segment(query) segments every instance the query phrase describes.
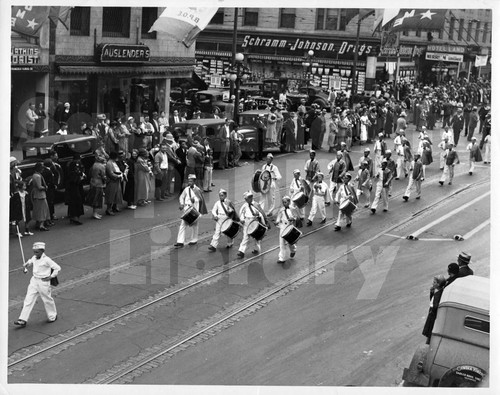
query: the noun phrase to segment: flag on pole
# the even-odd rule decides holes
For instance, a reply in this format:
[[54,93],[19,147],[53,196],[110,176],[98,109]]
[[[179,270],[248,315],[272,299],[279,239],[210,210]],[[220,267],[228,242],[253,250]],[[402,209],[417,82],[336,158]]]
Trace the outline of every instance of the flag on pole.
[[400,9],[398,13],[391,18],[391,14],[384,15],[384,19],[382,23],[382,27],[388,27],[391,31],[414,30],[438,30],[443,28],[445,21],[445,16],[448,9]]
[[487,63],[488,55],[476,55],[475,58],[475,67],[482,67],[487,65]]
[[183,42],[186,47],[190,47],[193,43],[198,35],[209,23],[217,11],[218,7],[191,7],[177,8],[167,7],[160,16],[154,23],[148,32],[156,31],[165,33]]
[[40,30],[43,25],[48,19],[50,7],[46,6],[12,6],[11,26],[11,30],[26,35],[39,37]]
[[56,26],[60,21],[66,29],[69,30],[69,20],[71,13],[71,9],[75,7],[68,7],[62,6],[64,7],[56,6],[51,6],[50,9],[49,17],[54,23]]
[[400,10],[399,8],[395,9],[375,9],[375,17],[373,27],[373,33],[375,33],[380,27],[380,29],[384,29],[393,18],[398,15],[398,14]]

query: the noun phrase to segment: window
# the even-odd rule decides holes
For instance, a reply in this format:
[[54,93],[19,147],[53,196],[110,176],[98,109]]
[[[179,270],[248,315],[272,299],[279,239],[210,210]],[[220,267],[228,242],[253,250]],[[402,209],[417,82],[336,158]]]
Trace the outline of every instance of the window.
[[467,41],[472,38],[472,26],[473,22],[469,20],[466,34],[466,39]]
[[409,34],[408,30],[404,30],[403,32],[402,30],[402,35],[404,36],[408,36]]
[[415,32],[415,36],[417,37],[421,37],[421,31],[422,33],[421,29],[417,29]]
[[351,10],[353,9],[317,9],[316,20],[316,30],[336,30],[345,31],[347,23],[356,15],[358,9]]
[[464,23],[464,19],[460,19],[459,21],[458,36],[458,41],[459,41],[463,40],[463,35]]
[[224,8],[219,8],[215,15],[213,17],[210,22],[210,24],[220,24],[218,25],[224,24]]
[[103,16],[102,37],[130,37],[130,7],[103,7]]
[[480,31],[481,22],[479,21],[477,21],[476,26],[475,36],[475,40],[476,42],[479,41],[479,37]]
[[481,319],[469,316],[466,316],[464,321],[464,325],[466,328],[486,333],[490,333],[490,323]]
[[443,33],[443,29],[440,29],[438,32],[438,37],[439,39],[443,39],[444,34]]
[[90,7],[75,7],[71,10],[70,19],[70,36],[89,36],[90,32]]
[[158,7],[143,7],[142,10],[141,34],[141,39],[156,39],[156,32],[147,33],[154,23],[158,17]]
[[489,25],[486,21],[484,24],[483,33],[482,42],[485,43],[486,43],[488,34]]
[[280,28],[295,28],[295,9],[293,8],[281,8],[280,11],[280,25],[279,23]]
[[449,28],[448,37],[453,40],[454,31],[455,27],[455,23],[456,19],[452,17],[450,20]]
[[248,26],[258,26],[258,9],[256,8],[245,8],[244,11],[243,25]]

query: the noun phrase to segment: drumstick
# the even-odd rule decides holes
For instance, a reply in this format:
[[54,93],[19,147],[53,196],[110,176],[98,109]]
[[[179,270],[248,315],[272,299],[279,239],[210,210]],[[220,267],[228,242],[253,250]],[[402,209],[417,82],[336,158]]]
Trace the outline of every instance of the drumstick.
[[25,258],[22,244],[21,237],[18,224],[16,224],[16,227],[18,239],[19,241],[22,258],[23,264],[23,272],[26,273],[29,271],[27,269],[24,265],[25,261]]

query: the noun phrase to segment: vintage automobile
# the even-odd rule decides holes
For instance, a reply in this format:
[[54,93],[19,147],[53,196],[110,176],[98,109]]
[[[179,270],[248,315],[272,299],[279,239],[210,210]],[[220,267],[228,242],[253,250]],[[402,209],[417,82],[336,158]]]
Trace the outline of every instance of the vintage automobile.
[[[73,158],[75,154],[79,154],[87,175],[89,175],[89,171],[95,160],[94,152],[97,147],[97,137],[78,134],[70,134],[68,135],[54,135],[28,140],[22,144],[23,159],[19,165],[19,168],[22,172],[23,179],[28,179],[34,172],[35,163],[41,162],[45,159],[50,157],[50,152],[55,151],[58,155],[58,162],[62,168],[63,172],[58,188],[60,192],[64,192],[64,188],[68,164]],[[86,177],[87,183],[90,178]]]
[[174,124],[172,128],[179,133],[179,137],[189,140],[196,136],[203,138],[207,137],[210,145],[213,150],[214,163],[217,163],[221,150],[222,139],[220,138],[221,130],[225,124],[225,119],[203,118],[201,119],[193,119]]
[[[258,150],[258,140],[259,134],[258,130],[259,128],[265,137],[267,126],[267,120],[270,113],[270,109],[260,109],[256,110],[250,110],[239,113],[239,124],[238,131],[243,135],[243,139],[240,146],[241,146],[242,154],[249,159],[254,159]],[[263,147],[264,151],[271,151],[284,152],[285,146],[285,137],[283,131],[278,138],[279,144],[274,144],[264,141]],[[290,117],[289,113],[286,111],[282,111],[285,120]]]
[[193,95],[191,105],[192,108],[198,108],[201,112],[211,114],[215,111],[219,113],[223,113],[225,111],[225,107],[229,104],[229,90],[217,89],[209,89],[207,90],[202,90],[198,91]]
[[429,345],[422,345],[417,348],[409,367],[404,369],[403,378],[403,386],[437,387],[472,387],[488,385],[490,336],[490,294],[490,279],[473,275],[457,279],[444,289],[440,302]]

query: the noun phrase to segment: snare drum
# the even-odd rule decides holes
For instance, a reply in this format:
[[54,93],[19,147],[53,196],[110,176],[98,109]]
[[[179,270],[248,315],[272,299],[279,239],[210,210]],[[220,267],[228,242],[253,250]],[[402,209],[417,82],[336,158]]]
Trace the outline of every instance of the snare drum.
[[351,216],[352,212],[358,207],[349,199],[346,199],[340,204],[339,208],[342,213],[348,216]]
[[261,170],[256,170],[253,177],[252,184],[252,190],[257,193],[259,193],[261,192],[260,185],[260,179],[262,172]]
[[261,172],[259,180],[259,188],[261,193],[263,194],[267,194],[270,190],[272,181],[272,177],[271,173],[267,170],[265,170]]
[[240,232],[241,226],[238,222],[233,221],[233,220],[229,218],[225,220],[224,221],[221,226],[221,230],[223,234],[232,239],[234,239],[238,234]]
[[299,191],[292,196],[292,201],[295,206],[300,209],[301,209],[307,204],[309,197],[306,195],[301,191]]
[[181,217],[181,219],[185,221],[188,225],[191,225],[197,220],[200,215],[200,213],[192,206],[190,206],[183,214]]
[[283,233],[282,238],[290,244],[295,244],[298,240],[302,234],[302,232],[295,227],[296,226],[290,224],[283,229]]
[[249,223],[248,228],[248,234],[256,240],[261,240],[264,236],[266,232],[267,228],[267,227],[263,225],[257,220],[253,220]]

